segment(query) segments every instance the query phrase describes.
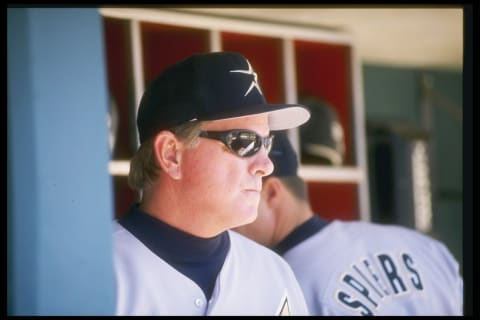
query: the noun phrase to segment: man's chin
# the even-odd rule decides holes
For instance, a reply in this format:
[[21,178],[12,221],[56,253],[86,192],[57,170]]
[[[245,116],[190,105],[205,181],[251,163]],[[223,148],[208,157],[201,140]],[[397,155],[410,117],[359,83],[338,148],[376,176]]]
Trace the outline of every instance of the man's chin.
[[258,215],[257,211],[256,210],[250,213],[245,215],[244,214],[244,219],[238,224],[234,227],[232,228],[233,230],[240,229],[240,231],[242,227],[251,223],[255,221]]

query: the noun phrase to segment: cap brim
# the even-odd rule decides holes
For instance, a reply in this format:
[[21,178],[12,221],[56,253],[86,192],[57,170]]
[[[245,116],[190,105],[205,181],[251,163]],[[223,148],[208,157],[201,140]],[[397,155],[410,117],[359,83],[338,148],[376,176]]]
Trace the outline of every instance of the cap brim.
[[309,110],[305,107],[301,105],[272,105],[276,109],[269,112],[269,122],[270,130],[274,131],[277,130],[283,130],[297,127],[307,122],[310,118],[310,114]]
[[267,104],[265,105],[259,105],[244,107],[241,109],[234,112],[227,112],[210,116],[203,117],[197,120],[218,120],[236,118],[258,114],[263,114],[267,113],[269,117],[269,126],[271,131],[284,130],[297,127],[307,122],[310,118],[310,110],[305,106],[297,104]]

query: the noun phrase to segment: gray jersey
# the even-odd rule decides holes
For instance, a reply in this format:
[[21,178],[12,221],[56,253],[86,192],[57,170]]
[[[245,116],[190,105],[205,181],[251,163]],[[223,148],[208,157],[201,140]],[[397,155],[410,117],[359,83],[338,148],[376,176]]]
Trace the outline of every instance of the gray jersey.
[[211,299],[207,301],[201,288],[193,281],[175,269],[151,251],[120,224],[114,221],[114,260],[117,290],[116,315],[279,315],[283,314],[302,315],[308,314],[303,294],[290,267],[280,256],[233,231],[229,232],[231,246],[221,270],[217,278]]
[[463,281],[459,273],[458,263],[443,244],[418,232],[400,226],[387,226],[355,221],[350,222],[332,221],[329,225],[289,250],[283,255],[294,271],[303,290],[311,314],[316,315],[463,315]]

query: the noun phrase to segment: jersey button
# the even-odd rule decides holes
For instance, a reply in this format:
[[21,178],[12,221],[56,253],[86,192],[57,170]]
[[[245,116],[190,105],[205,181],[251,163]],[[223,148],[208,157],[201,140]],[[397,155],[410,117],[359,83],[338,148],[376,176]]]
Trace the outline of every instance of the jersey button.
[[203,305],[203,300],[199,298],[196,298],[194,302],[197,307],[202,307]]

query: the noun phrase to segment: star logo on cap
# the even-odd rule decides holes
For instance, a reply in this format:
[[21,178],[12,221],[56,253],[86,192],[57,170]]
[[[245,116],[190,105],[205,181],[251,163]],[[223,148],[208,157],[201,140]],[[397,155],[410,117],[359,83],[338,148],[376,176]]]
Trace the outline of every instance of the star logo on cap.
[[250,86],[244,95],[245,96],[247,96],[254,87],[262,94],[263,94],[261,90],[258,82],[257,75],[253,70],[248,60],[246,60],[248,65],[248,70],[232,70],[229,72],[237,73],[241,73],[246,74],[253,75],[253,79],[250,85]]

